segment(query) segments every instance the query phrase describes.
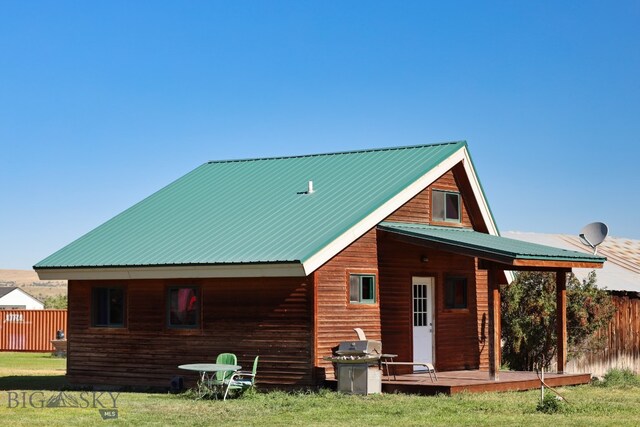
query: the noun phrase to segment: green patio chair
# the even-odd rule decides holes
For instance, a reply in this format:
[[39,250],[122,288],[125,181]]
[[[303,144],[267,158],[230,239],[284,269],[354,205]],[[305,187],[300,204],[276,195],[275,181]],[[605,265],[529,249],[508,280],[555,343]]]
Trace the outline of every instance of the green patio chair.
[[[215,373],[215,377],[210,382],[211,385],[222,385],[229,381],[234,373],[234,371],[219,371]],[[235,354],[231,353],[222,353],[217,356],[216,360],[216,364],[220,364],[237,365],[237,358]]]
[[228,382],[227,386],[223,400],[225,400],[229,393],[229,390],[239,390],[241,393],[248,389],[254,387],[257,371],[259,356],[256,356],[254,360],[252,372],[244,371],[240,371],[233,373]]

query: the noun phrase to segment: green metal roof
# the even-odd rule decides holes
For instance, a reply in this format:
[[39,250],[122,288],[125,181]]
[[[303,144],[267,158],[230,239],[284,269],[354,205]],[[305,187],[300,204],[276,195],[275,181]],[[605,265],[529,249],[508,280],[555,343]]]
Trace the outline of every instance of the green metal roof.
[[[35,269],[60,268],[182,265],[200,265],[291,262],[304,262],[383,204],[466,145],[462,142],[292,157],[209,162],[201,166],[108,221],[35,265]],[[307,188],[307,181],[313,181],[315,193],[302,194]]]
[[490,259],[501,259],[524,260],[594,263],[604,263],[606,258],[585,253],[557,248],[478,232],[467,228],[435,226],[411,223],[383,222],[378,225],[379,229],[428,241],[450,249],[473,252],[478,257]]

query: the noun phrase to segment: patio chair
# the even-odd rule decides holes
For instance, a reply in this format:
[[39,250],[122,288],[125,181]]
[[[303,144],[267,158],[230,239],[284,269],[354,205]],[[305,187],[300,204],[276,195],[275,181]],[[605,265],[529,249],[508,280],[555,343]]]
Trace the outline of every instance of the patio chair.
[[256,356],[254,360],[252,372],[244,371],[240,371],[233,373],[228,382],[227,386],[223,400],[225,400],[229,393],[229,390],[240,390],[240,392],[243,392],[250,388],[254,387],[257,371],[259,356]]
[[[222,385],[230,379],[234,372],[232,371],[219,371],[215,373],[215,378],[211,380],[211,385]],[[216,360],[216,364],[220,364],[237,365],[237,358],[235,354],[231,353],[222,353],[217,356]]]

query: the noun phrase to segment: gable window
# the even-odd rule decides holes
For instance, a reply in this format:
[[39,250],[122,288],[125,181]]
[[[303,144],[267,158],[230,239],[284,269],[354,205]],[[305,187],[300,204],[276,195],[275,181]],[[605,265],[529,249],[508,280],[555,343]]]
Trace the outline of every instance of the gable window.
[[199,325],[200,301],[199,291],[197,287],[188,286],[182,287],[173,287],[168,289],[168,326],[174,328],[197,328]]
[[468,307],[467,300],[467,279],[463,277],[448,277],[445,282],[445,303],[444,305],[445,309],[465,309]]
[[350,277],[350,303],[355,304],[375,304],[375,275],[351,274]]
[[97,327],[110,327],[112,328],[125,327],[125,292],[123,287],[94,287],[92,290],[92,303],[91,307],[92,313],[92,326]]
[[451,222],[460,223],[461,219],[460,194],[456,192],[443,191],[439,190],[432,190],[432,219],[435,221]]

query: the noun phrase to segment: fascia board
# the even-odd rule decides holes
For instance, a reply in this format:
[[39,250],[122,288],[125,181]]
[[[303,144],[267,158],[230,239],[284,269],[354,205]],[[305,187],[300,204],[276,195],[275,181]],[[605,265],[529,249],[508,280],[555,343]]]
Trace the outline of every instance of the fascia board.
[[160,266],[136,267],[88,268],[71,268],[37,269],[36,272],[41,280],[117,280],[140,279],[163,279],[186,278],[225,278],[248,277],[304,277],[305,273],[300,263],[279,263],[273,264],[220,265],[196,266]]

